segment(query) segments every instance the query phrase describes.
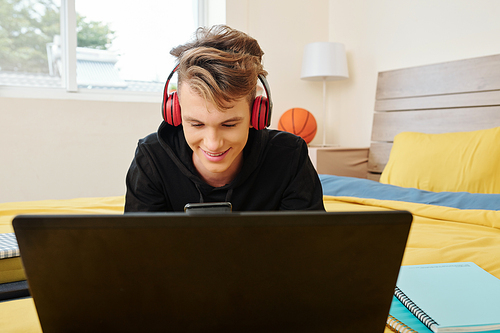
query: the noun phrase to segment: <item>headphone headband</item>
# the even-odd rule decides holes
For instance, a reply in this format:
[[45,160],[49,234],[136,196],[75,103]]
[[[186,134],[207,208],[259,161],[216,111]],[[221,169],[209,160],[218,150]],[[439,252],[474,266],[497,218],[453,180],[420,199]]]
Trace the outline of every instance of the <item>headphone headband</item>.
[[258,77],[263,86],[266,93],[267,99],[267,109],[268,114],[266,123],[265,127],[266,127],[270,126],[271,116],[273,105],[270,93],[270,89],[267,81],[264,75],[260,74],[259,73]]
[[[268,127],[270,124],[273,104],[271,98],[269,86],[267,81],[264,75],[259,74],[258,77],[264,88],[267,97],[257,96],[254,101],[251,112],[251,122],[253,127],[259,130]],[[180,105],[178,101],[178,93],[176,92],[169,94],[168,89],[169,82],[180,66],[178,63],[169,75],[164,86],[162,108],[163,117],[166,122],[174,126],[181,125]]]

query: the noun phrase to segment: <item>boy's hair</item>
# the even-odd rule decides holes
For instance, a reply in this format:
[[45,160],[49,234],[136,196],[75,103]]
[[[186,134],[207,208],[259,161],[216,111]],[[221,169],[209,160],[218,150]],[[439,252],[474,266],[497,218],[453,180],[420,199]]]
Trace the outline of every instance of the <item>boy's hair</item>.
[[169,52],[178,59],[179,65],[177,69],[179,87],[185,82],[197,93],[207,101],[217,106],[218,109],[223,110],[230,108],[233,102],[247,96],[250,108],[256,96],[256,87],[259,75],[267,76],[267,72],[263,68],[261,61],[264,53],[255,39],[244,33],[224,25],[219,25],[209,28],[201,27],[197,29],[194,40],[186,44],[174,48]]

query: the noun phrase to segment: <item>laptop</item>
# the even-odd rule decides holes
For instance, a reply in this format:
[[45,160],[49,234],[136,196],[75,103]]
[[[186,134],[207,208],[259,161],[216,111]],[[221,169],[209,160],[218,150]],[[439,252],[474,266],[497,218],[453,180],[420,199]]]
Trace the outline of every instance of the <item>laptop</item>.
[[13,222],[31,294],[44,332],[356,332],[383,332],[391,302],[412,219],[411,214],[403,211],[351,212],[261,212],[210,214],[191,214],[179,213],[64,216],[17,216]]

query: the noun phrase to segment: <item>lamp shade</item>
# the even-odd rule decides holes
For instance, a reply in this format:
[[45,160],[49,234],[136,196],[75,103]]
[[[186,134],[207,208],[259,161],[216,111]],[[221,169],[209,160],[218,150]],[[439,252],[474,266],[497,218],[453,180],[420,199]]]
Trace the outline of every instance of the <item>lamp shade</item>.
[[328,80],[326,81],[347,79],[349,77],[347,65],[346,53],[344,44],[332,42],[314,42],[306,45],[304,49],[301,75],[301,79],[313,81],[317,81]]

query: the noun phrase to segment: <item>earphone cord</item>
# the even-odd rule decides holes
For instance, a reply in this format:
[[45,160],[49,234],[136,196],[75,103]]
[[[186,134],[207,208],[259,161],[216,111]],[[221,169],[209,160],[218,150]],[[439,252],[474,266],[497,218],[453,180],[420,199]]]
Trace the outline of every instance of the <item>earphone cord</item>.
[[226,195],[225,201],[228,202],[230,202],[233,191],[232,187],[231,189],[229,189]]
[[196,189],[197,189],[200,196],[199,201],[199,203],[203,203],[204,201],[204,199],[201,191],[198,184],[195,183]]

